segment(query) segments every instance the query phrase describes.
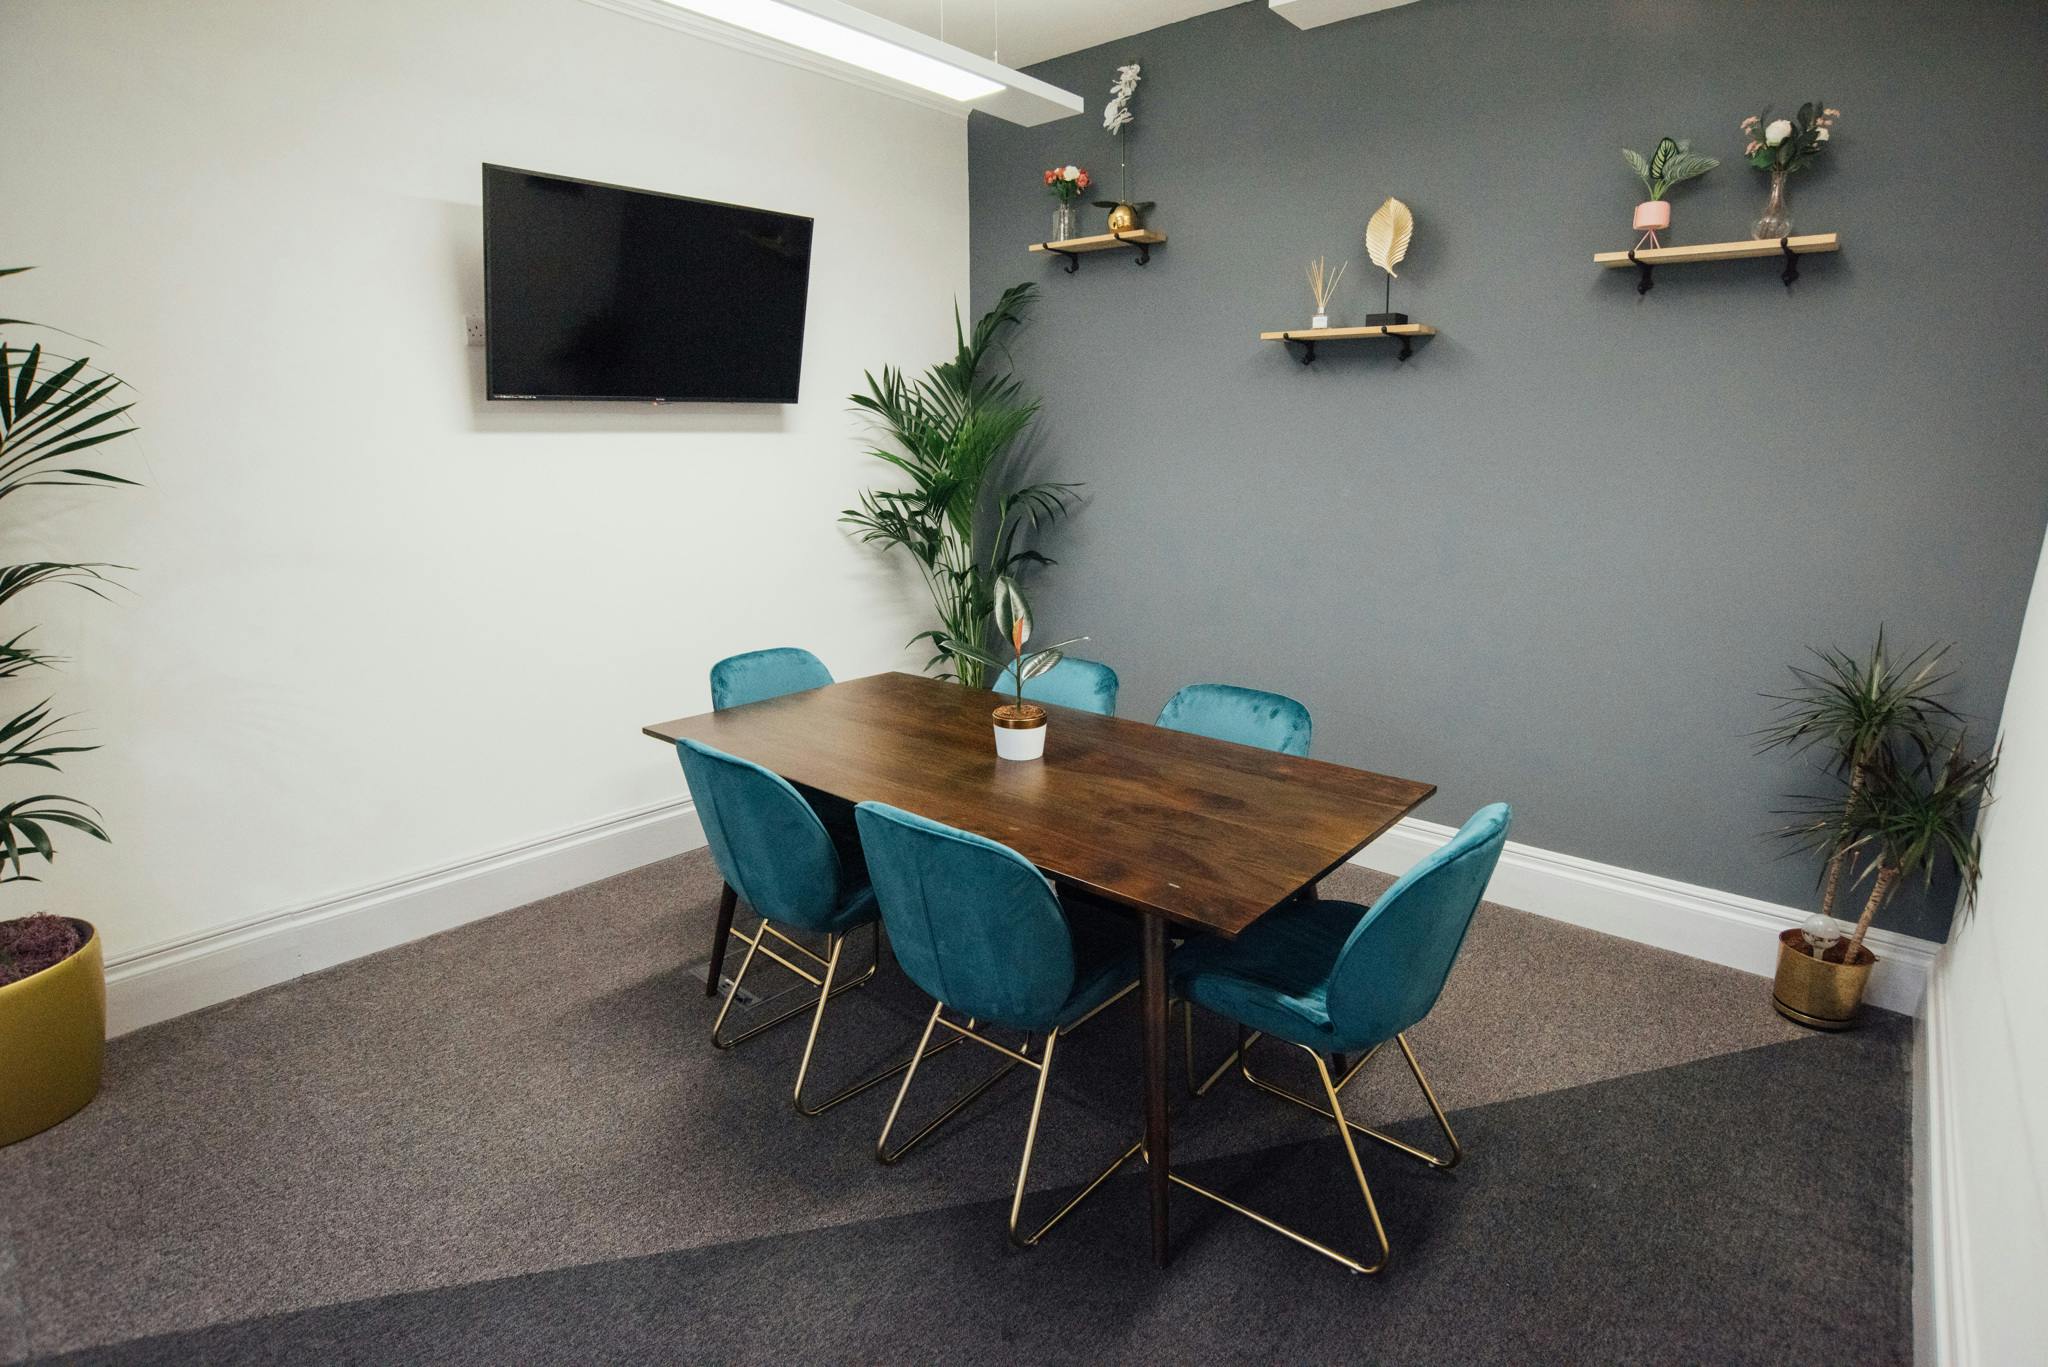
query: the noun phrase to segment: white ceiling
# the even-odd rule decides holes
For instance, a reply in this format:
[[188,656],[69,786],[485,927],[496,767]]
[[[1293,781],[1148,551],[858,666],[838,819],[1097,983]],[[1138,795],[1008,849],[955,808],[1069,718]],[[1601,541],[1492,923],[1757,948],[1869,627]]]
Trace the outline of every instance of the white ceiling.
[[1230,6],[1242,0],[1007,0],[850,0],[856,7],[988,57],[999,49],[1001,64],[1019,67]]

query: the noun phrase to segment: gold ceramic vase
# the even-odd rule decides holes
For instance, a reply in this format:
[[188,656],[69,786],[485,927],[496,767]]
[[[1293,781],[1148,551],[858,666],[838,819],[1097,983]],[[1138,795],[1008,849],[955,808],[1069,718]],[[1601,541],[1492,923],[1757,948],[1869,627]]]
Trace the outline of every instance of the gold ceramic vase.
[[1782,933],[1772,1001],[1779,1014],[1799,1024],[1826,1030],[1848,1029],[1856,1023],[1868,979],[1878,959],[1865,947],[1859,947],[1856,963],[1827,962],[1809,955],[1800,944],[1805,932],[1795,928]]
[[73,919],[83,939],[80,949],[61,962],[0,989],[0,1124],[0,1147],[50,1128],[85,1107],[100,1088],[105,1035],[105,991],[102,944],[93,925]]

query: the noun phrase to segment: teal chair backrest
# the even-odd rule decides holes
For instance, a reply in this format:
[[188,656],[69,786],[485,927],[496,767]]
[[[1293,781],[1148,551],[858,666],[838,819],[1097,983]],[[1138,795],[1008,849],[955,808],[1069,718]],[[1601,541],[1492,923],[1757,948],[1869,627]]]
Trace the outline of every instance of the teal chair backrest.
[[1284,695],[1224,684],[1204,683],[1186,686],[1173,695],[1159,714],[1157,726],[1293,755],[1308,755],[1313,724],[1307,707]]
[[786,647],[760,650],[730,657],[715,663],[710,672],[713,710],[720,710],[833,684],[835,679],[816,655],[800,648]]
[[843,897],[841,862],[821,820],[790,783],[763,767],[689,739],[677,740],[678,754],[715,862],[727,883],[760,915],[777,924],[803,930],[828,930]]
[[[1119,686],[1118,676],[1111,667],[1098,662],[1067,656],[1049,670],[1024,684],[1023,695],[1027,700],[1110,716],[1114,716]],[[1003,672],[994,689],[998,693],[1015,696],[1015,666],[1013,662]]]
[[929,995],[957,1011],[1006,1028],[1035,1032],[1050,1028],[1075,988],[1075,964],[1071,933],[1052,886],[1033,865],[1005,845],[872,800],[856,807],[856,819],[875,894],[893,953],[906,974]]
[[1447,844],[1415,865],[1378,899],[1346,940],[1332,974],[1327,1004],[1334,1034],[1358,1047],[1387,1039],[1419,1022],[1434,1006],[1497,864],[1507,836],[1511,815],[1508,805],[1496,802],[1476,812]]

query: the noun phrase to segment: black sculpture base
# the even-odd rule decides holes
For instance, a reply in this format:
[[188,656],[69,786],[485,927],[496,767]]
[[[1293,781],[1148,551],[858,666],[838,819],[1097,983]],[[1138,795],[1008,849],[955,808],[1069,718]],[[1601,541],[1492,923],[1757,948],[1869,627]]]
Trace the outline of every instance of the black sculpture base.
[[1405,324],[1409,322],[1409,316],[1404,313],[1389,313],[1383,312],[1368,314],[1365,319],[1365,326],[1380,326]]

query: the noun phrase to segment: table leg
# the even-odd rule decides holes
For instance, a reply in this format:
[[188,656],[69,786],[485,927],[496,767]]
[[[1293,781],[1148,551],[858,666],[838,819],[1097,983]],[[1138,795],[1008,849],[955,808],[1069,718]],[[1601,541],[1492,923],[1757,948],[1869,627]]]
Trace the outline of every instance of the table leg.
[[708,965],[706,993],[707,997],[717,996],[722,975],[722,968],[734,919],[736,904],[736,892],[728,883],[722,887],[718,909],[716,927]]
[[1141,994],[1143,1023],[1146,1151],[1149,1171],[1153,1254],[1156,1263],[1163,1268],[1168,1261],[1169,1130],[1167,1100],[1167,987],[1164,919],[1154,913],[1142,916]]

